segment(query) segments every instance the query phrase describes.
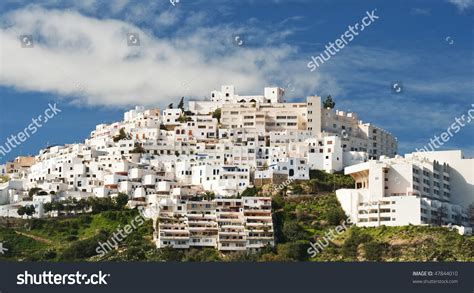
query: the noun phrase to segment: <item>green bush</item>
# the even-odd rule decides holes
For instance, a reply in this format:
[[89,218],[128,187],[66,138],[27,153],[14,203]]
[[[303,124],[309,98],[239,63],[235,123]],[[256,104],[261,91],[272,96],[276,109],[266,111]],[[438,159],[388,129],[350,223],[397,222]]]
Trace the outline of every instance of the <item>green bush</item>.
[[286,242],[296,241],[299,240],[303,239],[307,239],[308,236],[304,229],[300,226],[298,222],[294,220],[284,221],[282,230],[283,236]]
[[356,260],[358,253],[358,248],[360,244],[365,243],[372,241],[372,237],[371,236],[361,232],[359,228],[353,226],[349,233],[349,237],[344,241],[342,249],[343,255],[348,258],[354,260]]
[[326,212],[326,219],[330,225],[336,226],[341,224],[346,218],[346,216],[342,209],[338,208],[333,208],[335,209],[331,209]]
[[363,248],[366,260],[373,261],[380,261],[382,256],[384,253],[385,248],[384,244],[376,242],[377,241],[371,241],[363,244]]

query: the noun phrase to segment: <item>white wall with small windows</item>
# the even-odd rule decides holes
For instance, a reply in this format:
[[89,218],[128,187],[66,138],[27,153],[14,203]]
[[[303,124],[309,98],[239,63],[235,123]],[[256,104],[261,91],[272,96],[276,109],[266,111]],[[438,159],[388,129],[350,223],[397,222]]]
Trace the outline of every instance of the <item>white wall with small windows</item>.
[[[460,186],[452,188],[451,180],[455,175],[459,178],[468,178],[473,169],[462,168],[472,163],[466,160],[466,165],[456,162],[460,168],[453,167],[448,159],[450,154],[442,153],[437,156],[433,153],[427,156],[423,154],[416,153],[407,155],[403,158],[399,156],[391,159],[382,156],[378,161],[374,160],[345,168],[345,174],[351,175],[355,182],[355,189],[340,189],[336,191],[337,197],[346,213],[352,217],[359,226],[374,226],[385,225],[389,226],[410,225],[455,225],[469,227],[467,208],[474,200],[474,194],[465,195],[463,191],[471,189],[471,185],[466,181],[458,182]],[[454,160],[462,160],[458,153]],[[466,203],[465,198],[471,198]],[[445,157],[444,161],[438,159]]]

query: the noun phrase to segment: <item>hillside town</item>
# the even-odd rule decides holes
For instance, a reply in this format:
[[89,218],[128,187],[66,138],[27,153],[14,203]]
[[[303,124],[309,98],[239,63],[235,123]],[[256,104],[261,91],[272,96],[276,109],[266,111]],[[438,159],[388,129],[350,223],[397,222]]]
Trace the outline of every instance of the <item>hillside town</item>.
[[330,96],[323,101],[320,96],[308,96],[304,102],[285,102],[284,89],[277,87],[265,87],[263,95],[238,95],[233,85],[226,85],[210,93],[209,101],[189,101],[186,106],[183,97],[176,106],[171,104],[165,109],[137,107],[124,113],[123,120],[108,124],[98,124],[83,143],[51,146],[41,150],[36,157],[19,157],[0,166],[0,174],[6,178],[0,185],[0,216],[19,217],[17,209],[27,206],[34,206],[33,217],[51,216],[51,212],[44,210],[44,204],[68,199],[111,198],[124,194],[128,195],[128,206],[143,208],[148,216],[154,220],[154,240],[158,248],[169,246],[176,248],[213,247],[221,251],[255,250],[275,245],[272,217],[272,194],[248,196],[247,189],[265,185],[273,186],[309,180],[311,170],[320,170],[329,173],[344,172],[355,180],[354,189],[337,189],[337,197],[346,213],[357,226],[448,225],[457,226],[462,234],[472,231],[467,210],[474,201],[474,159],[464,159],[461,151],[420,152],[401,156],[397,155],[397,139],[388,131],[359,119],[356,113],[334,110],[334,102]]

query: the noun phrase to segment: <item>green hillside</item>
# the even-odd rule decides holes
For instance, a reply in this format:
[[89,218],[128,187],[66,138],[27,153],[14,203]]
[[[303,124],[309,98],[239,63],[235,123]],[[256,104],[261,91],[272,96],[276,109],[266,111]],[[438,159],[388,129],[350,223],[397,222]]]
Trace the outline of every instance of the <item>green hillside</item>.
[[302,198],[290,200],[281,200],[284,207],[275,213],[279,222],[278,231],[279,243],[274,251],[263,255],[262,260],[346,261],[474,261],[474,236],[461,236],[455,230],[450,232],[448,228],[419,226],[388,227],[384,226],[373,228],[350,227],[344,232],[333,239],[328,246],[321,250],[313,257],[307,254],[310,239],[315,244],[319,239],[323,244],[322,237],[329,231],[334,231],[337,224],[343,221],[345,217],[334,194],[322,195],[324,196]]
[[[285,189],[273,195],[274,225],[276,244],[274,248],[267,248],[256,254],[236,253],[222,254],[214,249],[203,249],[177,250],[170,248],[157,250],[152,240],[152,224],[151,219],[133,230],[116,248],[102,257],[96,252],[99,242],[103,243],[110,239],[119,226],[124,227],[139,215],[136,210],[120,209],[108,210],[89,214],[54,218],[22,220],[18,219],[0,219],[0,241],[8,250],[4,255],[0,255],[0,260],[17,261],[160,261],[474,261],[474,237],[462,236],[445,228],[416,226],[363,228],[347,226],[347,230],[331,240],[330,244],[312,257],[308,252],[310,242],[315,243],[327,233],[334,230],[346,218],[333,192],[327,191],[335,185],[346,185],[351,183],[339,178],[330,184],[314,179],[305,183],[294,183],[287,189],[307,193],[317,190],[313,195],[287,197]],[[255,194],[263,190],[258,188],[252,190]]]

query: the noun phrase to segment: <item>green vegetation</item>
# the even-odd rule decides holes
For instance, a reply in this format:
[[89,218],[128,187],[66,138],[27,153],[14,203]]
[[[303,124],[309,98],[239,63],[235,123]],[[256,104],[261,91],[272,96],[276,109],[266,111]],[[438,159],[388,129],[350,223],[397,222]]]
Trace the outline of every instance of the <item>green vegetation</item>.
[[[123,227],[131,222],[139,213],[135,210],[110,210],[91,215],[87,214],[71,217],[23,220],[16,219],[8,225],[0,224],[0,240],[8,250],[1,258],[22,261],[96,261],[100,259],[96,251],[99,242],[106,242],[119,227]],[[155,251],[152,241],[152,221],[146,221],[142,226],[138,227],[120,243],[119,248],[104,256],[105,260],[145,260],[143,251]]]
[[27,215],[29,217],[36,213],[35,209],[33,205],[27,205],[25,206],[19,207],[17,211],[18,215],[22,216]]
[[181,98],[178,104],[177,108],[182,110],[184,113],[184,97],[181,97]]
[[129,138],[129,137],[125,132],[124,128],[122,128],[119,130],[119,134],[113,137],[113,141],[116,142]]
[[214,118],[218,120],[218,123],[220,123],[221,115],[221,110],[222,109],[218,108],[212,113],[212,118]]
[[383,227],[369,228],[352,227],[345,233],[328,247],[322,254],[315,257],[315,260],[360,261],[474,261],[474,237],[461,236],[456,231],[450,231],[446,228],[436,227],[408,226],[398,227]]
[[[286,196],[284,192],[276,192],[273,196],[272,208],[274,221],[275,247],[266,247],[257,253],[237,252],[224,254],[212,248],[180,250],[167,247],[157,250],[152,238],[153,229],[151,220],[147,221],[132,232],[113,250],[101,257],[96,250],[99,244],[107,242],[118,228],[126,225],[139,215],[137,211],[126,208],[128,197],[124,193],[113,199],[108,198],[70,199],[45,205],[45,212],[57,211],[61,216],[57,218],[35,219],[11,219],[0,221],[0,240],[8,250],[5,255],[0,255],[0,259],[23,261],[181,261],[185,262],[248,261],[474,261],[474,237],[461,236],[454,231],[439,227],[415,226],[364,228],[351,226],[346,222],[347,229],[340,235],[331,238],[328,245],[313,257],[308,254],[309,242],[315,243],[346,221],[346,217],[332,189],[353,186],[354,182],[347,176],[316,171],[311,171],[311,179],[307,182],[292,182],[290,188],[292,192],[300,188],[301,193],[297,196]],[[263,192],[267,186],[255,188],[247,188],[240,196],[254,196]],[[216,195],[210,192],[197,196],[196,199],[212,199]]]
[[259,188],[255,187],[248,187],[242,192],[241,196],[244,197],[251,197],[258,196]]
[[338,189],[345,188],[354,188],[355,183],[352,177],[344,175],[340,173],[336,173],[332,174],[322,171],[318,170],[310,170],[310,179],[306,184],[311,187],[312,191],[316,193],[323,191],[328,191],[332,192]]
[[0,183],[5,183],[9,181],[9,177],[6,175],[0,175]]
[[91,198],[77,200],[76,198],[69,198],[65,200],[59,201],[49,202],[44,204],[44,212],[47,214],[54,212],[60,215],[67,215],[69,216],[73,214],[84,213],[87,211],[91,211],[93,213],[97,213],[105,211],[114,210],[120,210],[124,209],[128,201],[128,196],[120,192],[117,197],[113,198],[105,197],[107,198],[103,198],[89,197]]
[[186,123],[184,122],[188,121],[188,117],[184,114],[181,114],[176,120],[181,123]]
[[139,153],[141,154],[146,152],[146,151],[143,147],[143,146],[138,143],[135,143],[134,145],[134,149],[131,150],[130,153]]
[[31,198],[35,195],[40,191],[41,191],[41,188],[39,188],[33,187],[35,188],[31,188],[28,193],[28,197]]
[[206,191],[202,196],[203,199],[206,200],[211,200],[215,198],[215,194],[214,192]]
[[333,100],[331,95],[327,96],[325,101],[323,102],[323,106],[325,109],[328,108],[333,109],[335,106],[335,102]]

